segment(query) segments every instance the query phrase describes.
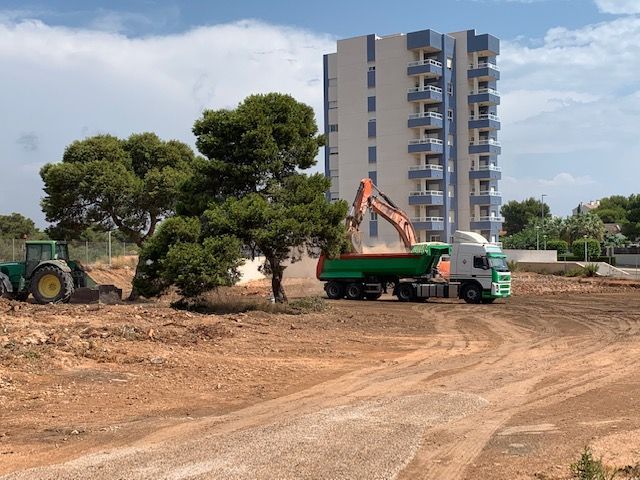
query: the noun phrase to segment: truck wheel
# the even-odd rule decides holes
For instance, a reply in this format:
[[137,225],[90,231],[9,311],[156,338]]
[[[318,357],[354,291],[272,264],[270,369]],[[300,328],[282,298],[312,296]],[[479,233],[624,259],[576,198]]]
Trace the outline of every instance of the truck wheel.
[[344,297],[344,288],[340,283],[336,282],[328,282],[325,286],[325,291],[329,299],[334,299],[332,300],[341,299]]
[[378,300],[381,296],[383,294],[379,293],[367,293],[366,292],[365,297],[367,300]]
[[482,301],[483,304],[491,304],[497,299],[493,298],[483,298]]
[[408,283],[403,283],[397,286],[396,295],[398,299],[403,302],[409,302],[415,300],[415,294],[414,289],[412,285]]
[[469,284],[464,286],[462,290],[461,295],[462,299],[467,303],[472,304],[477,304],[481,302],[482,298],[482,290],[478,285],[474,284]]
[[352,300],[361,300],[363,296],[363,288],[361,284],[357,283],[352,283],[347,286],[346,291],[346,295],[347,299]]
[[36,302],[42,304],[64,302],[68,301],[72,294],[74,289],[73,279],[70,273],[65,272],[54,266],[44,266],[36,271],[30,282],[31,288],[31,292]]

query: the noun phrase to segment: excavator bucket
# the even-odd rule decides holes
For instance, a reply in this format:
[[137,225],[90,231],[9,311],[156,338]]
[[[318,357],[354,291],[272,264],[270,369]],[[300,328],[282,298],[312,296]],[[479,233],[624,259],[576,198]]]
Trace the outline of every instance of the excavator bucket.
[[114,285],[97,285],[93,287],[84,287],[76,288],[71,296],[69,303],[76,304],[114,304],[120,302],[122,299],[122,289],[118,288]]

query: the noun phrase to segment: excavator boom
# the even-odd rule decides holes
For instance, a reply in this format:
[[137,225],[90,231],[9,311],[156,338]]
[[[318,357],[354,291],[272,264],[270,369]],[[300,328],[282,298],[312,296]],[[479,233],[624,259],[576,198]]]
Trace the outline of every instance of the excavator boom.
[[407,214],[401,209],[373,183],[371,179],[367,178],[362,180],[346,221],[347,231],[355,252],[362,253],[362,248],[360,230],[360,226],[368,209],[382,217],[394,226],[398,233],[406,248],[409,249],[417,242],[415,230]]

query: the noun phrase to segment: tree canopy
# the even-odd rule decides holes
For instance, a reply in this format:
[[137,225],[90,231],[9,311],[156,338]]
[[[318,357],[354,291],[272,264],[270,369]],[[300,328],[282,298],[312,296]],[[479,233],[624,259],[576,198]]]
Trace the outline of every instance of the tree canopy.
[[597,215],[606,223],[615,223],[620,225],[622,229],[622,233],[627,237],[634,239],[640,238],[640,194],[633,194],[628,197],[617,195],[601,199],[599,207],[593,210],[593,213]]
[[0,238],[10,239],[33,238],[42,234],[37,229],[33,220],[18,213],[15,212],[7,215],[0,215]]
[[154,232],[159,222],[174,212],[177,198],[181,186],[191,175],[195,161],[195,155],[189,146],[178,141],[164,141],[152,133],[141,133],[122,139],[109,135],[100,135],[74,142],[66,148],[61,163],[46,164],[41,170],[45,194],[41,204],[47,220],[56,224],[54,228],[70,237],[79,236],[81,232],[93,225],[104,230],[118,229],[140,247]]
[[520,232],[533,220],[537,218],[545,218],[550,217],[550,210],[548,205],[532,197],[522,201],[517,201],[513,200],[502,206],[501,213],[504,218],[503,227],[509,236]]

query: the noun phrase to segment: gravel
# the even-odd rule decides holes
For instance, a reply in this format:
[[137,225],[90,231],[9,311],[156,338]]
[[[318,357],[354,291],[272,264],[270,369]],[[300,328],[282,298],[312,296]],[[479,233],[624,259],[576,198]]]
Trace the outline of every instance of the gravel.
[[485,406],[487,402],[478,396],[456,392],[447,392],[372,399],[324,409],[298,416],[283,419],[277,422],[217,436],[214,428],[199,438],[167,442],[151,447],[129,448],[86,456],[64,464],[18,472],[1,478],[6,480],[31,479],[43,480],[89,478],[94,479],[161,479],[170,480],[193,479],[348,479],[356,478],[379,479],[393,479],[411,460],[419,447],[425,429],[468,415]]

